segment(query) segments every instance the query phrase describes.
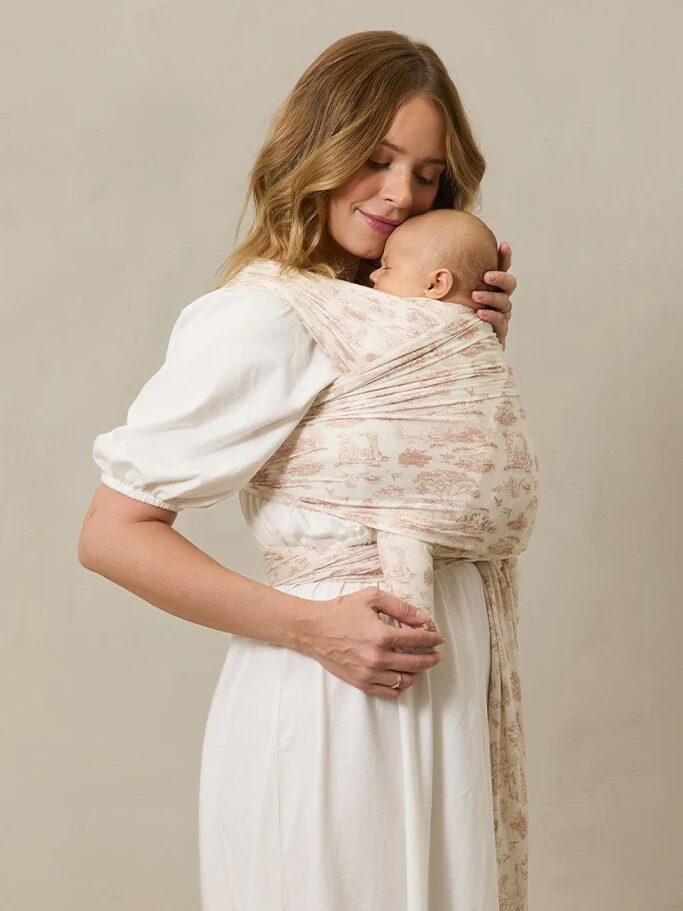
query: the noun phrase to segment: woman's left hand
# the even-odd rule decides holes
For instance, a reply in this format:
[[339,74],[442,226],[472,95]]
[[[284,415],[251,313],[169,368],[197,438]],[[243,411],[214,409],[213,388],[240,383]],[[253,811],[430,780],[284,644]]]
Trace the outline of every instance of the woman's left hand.
[[517,280],[515,276],[507,271],[511,264],[511,246],[506,242],[502,242],[499,247],[498,254],[498,271],[487,272],[484,277],[485,283],[491,285],[496,290],[488,291],[475,291],[472,295],[473,300],[480,309],[476,311],[478,316],[491,324],[504,350],[505,341],[511,316],[511,302],[510,298],[517,285]]

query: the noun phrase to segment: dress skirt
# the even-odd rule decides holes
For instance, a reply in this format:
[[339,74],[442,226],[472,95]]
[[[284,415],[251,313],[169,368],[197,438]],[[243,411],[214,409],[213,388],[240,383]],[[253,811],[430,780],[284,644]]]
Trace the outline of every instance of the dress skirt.
[[[314,659],[287,648],[236,635],[226,635],[227,651],[208,713],[202,752],[199,797],[201,888],[203,911],[498,911],[487,706],[490,654],[489,631],[482,581],[475,565],[463,561],[435,571],[435,620],[447,639],[439,665],[424,673],[396,700],[368,694],[328,672]],[[374,543],[372,529],[331,515],[264,499],[245,487],[301,422],[316,399],[340,374],[290,304],[288,294],[264,289],[259,282],[230,284],[201,296],[182,309],[170,335],[165,361],[143,386],[128,410],[126,423],[96,437],[92,453],[105,484],[135,499],[170,510],[207,507],[237,493],[250,532],[263,547],[342,548]],[[308,599],[324,600],[360,589],[367,583],[336,579],[280,587]]]
[[[490,660],[489,629],[481,577],[474,563],[458,562],[435,571],[435,617],[446,639],[440,664],[421,673],[410,688],[395,700],[373,696],[329,673],[315,659],[285,647],[232,634],[208,714],[202,752],[199,797],[200,876],[203,911],[498,911],[497,881],[487,714],[487,694]],[[324,600],[367,587],[367,582],[328,580],[277,587],[307,599]]]

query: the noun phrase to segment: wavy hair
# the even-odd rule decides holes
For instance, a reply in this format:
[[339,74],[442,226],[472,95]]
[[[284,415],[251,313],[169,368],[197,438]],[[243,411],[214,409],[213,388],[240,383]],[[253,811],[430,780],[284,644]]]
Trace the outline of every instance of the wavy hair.
[[432,208],[451,208],[470,211],[479,200],[479,189],[486,165],[475,139],[460,97],[442,61],[431,47],[392,30],[372,30],[352,34],[335,41],[309,65],[272,119],[270,129],[252,167],[236,233],[236,239],[250,200],[254,206],[254,220],[246,237],[222,263],[212,290],[222,287],[255,258],[279,259],[285,269],[314,272],[338,279],[343,265],[335,260],[327,228],[327,203],[329,192],[341,186],[362,167],[388,131],[398,109],[415,92],[426,94],[442,109],[445,118],[447,167],[441,176]]

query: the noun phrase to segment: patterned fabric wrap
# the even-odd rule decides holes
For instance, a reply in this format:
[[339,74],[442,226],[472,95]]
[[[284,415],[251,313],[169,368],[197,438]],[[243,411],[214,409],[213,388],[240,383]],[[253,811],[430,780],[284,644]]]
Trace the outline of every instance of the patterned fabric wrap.
[[246,486],[256,495],[350,519],[376,531],[376,543],[335,550],[308,547],[266,548],[263,556],[271,585],[337,578],[372,581],[383,577],[389,591],[434,615],[434,567],[457,560],[473,561],[481,574],[491,636],[491,666],[488,697],[491,768],[501,911],[524,911],[527,906],[527,808],[526,759],[517,645],[518,597],[517,556],[527,548],[538,506],[538,464],[515,379],[493,330],[465,305],[422,298],[402,298],[341,280],[285,272],[277,262],[259,259],[251,263],[232,281],[238,284],[267,289],[286,298],[339,371],[339,377],[322,391],[296,429]]

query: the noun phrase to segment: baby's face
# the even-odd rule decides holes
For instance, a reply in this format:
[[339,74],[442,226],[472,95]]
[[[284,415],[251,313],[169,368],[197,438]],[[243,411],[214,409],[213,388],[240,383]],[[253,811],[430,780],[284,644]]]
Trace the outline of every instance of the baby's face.
[[415,259],[411,256],[409,246],[401,242],[400,237],[396,236],[401,229],[397,227],[386,241],[380,267],[370,274],[369,278],[375,289],[401,297],[423,297],[429,282],[429,278],[417,264]]
[[482,284],[484,272],[496,269],[498,258],[497,240],[490,230],[478,217],[461,211],[443,209],[428,212],[408,220],[393,231],[386,240],[380,267],[368,276],[374,288],[382,292],[406,298],[428,298],[457,302],[476,309],[470,297],[472,290],[487,287]]

